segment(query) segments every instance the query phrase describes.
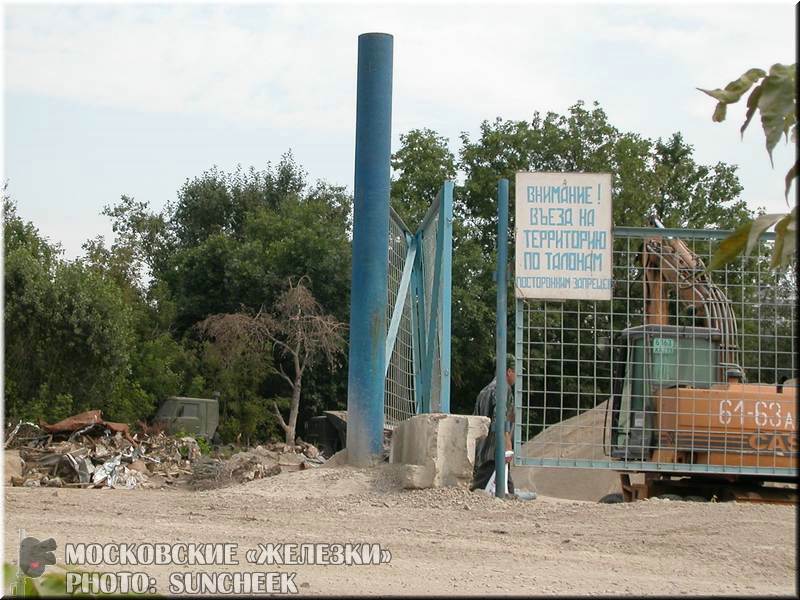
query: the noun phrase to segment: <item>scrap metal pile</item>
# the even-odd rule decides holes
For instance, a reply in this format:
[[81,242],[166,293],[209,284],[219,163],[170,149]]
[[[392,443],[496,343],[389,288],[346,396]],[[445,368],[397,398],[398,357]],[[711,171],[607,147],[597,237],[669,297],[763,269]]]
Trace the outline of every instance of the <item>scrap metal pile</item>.
[[298,440],[298,445],[271,444],[239,452],[230,446],[215,449],[204,455],[196,439],[188,436],[174,437],[161,432],[132,434],[128,425],[104,421],[99,409],[79,414],[54,424],[19,422],[6,437],[5,449],[17,449],[22,463],[21,474],[11,478],[11,485],[32,487],[127,488],[160,488],[181,485],[202,489],[240,483],[289,471],[317,467],[325,461],[314,446]]

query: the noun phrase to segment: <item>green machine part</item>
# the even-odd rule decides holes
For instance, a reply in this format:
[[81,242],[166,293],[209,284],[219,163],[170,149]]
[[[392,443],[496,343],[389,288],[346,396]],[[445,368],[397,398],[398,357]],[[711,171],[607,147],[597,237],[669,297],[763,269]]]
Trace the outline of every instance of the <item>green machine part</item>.
[[646,460],[654,446],[656,416],[654,394],[660,389],[676,387],[708,388],[717,382],[722,381],[719,360],[720,332],[716,329],[657,325],[645,325],[624,330],[621,335],[615,379],[616,385],[612,401],[614,409],[612,420],[612,457],[628,460]]

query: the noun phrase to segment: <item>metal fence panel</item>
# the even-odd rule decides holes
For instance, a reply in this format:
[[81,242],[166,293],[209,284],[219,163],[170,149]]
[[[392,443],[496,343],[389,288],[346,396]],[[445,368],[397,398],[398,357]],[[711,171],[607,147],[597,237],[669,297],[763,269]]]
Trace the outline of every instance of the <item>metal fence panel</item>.
[[405,273],[409,270],[409,254],[415,247],[411,244],[412,236],[396,213],[391,211],[390,221],[387,320],[389,332],[387,336],[388,356],[386,363],[384,406],[385,423],[391,427],[416,412],[416,401],[414,381],[415,375],[413,348],[413,337],[412,294],[410,281],[403,282],[410,276]]
[[390,211],[389,287],[387,302],[387,364],[384,405],[385,423],[390,427],[419,412],[449,412],[450,320],[452,234],[452,182],[446,182],[414,235],[394,211]]
[[612,301],[516,301],[517,386],[515,392],[515,463],[519,465],[593,468],[674,473],[715,473],[784,476],[797,475],[796,400],[796,282],[792,270],[777,271],[769,267],[774,235],[766,234],[750,255],[709,274],[704,266],[728,232],[637,228],[614,228],[614,288]]

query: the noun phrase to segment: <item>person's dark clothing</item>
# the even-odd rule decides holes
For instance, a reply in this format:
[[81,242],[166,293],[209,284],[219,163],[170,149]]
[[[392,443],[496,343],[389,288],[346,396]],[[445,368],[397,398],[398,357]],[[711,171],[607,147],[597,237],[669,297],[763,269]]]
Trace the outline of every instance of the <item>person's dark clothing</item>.
[[[485,488],[495,470],[495,432],[490,425],[490,430],[487,436],[479,439],[476,444],[475,460],[473,474],[473,480],[469,490]],[[496,400],[496,377],[480,392],[477,398],[473,414],[490,418],[494,424]],[[507,398],[507,410],[506,421],[510,423],[513,419],[514,411],[512,387],[508,385]],[[510,464],[507,464],[508,474],[508,489],[509,493],[515,492],[510,470]],[[506,424],[502,423],[496,429],[502,432],[506,428]],[[499,439],[505,439],[502,434]]]

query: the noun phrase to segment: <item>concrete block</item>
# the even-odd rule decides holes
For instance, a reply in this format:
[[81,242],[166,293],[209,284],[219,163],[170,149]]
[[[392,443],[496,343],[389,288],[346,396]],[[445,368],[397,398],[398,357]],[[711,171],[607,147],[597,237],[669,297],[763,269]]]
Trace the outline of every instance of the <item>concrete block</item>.
[[487,435],[489,428],[490,418],[479,416],[433,413],[414,416],[396,426],[392,434],[390,462],[399,466],[403,487],[416,489],[468,485],[472,478],[476,440]]

